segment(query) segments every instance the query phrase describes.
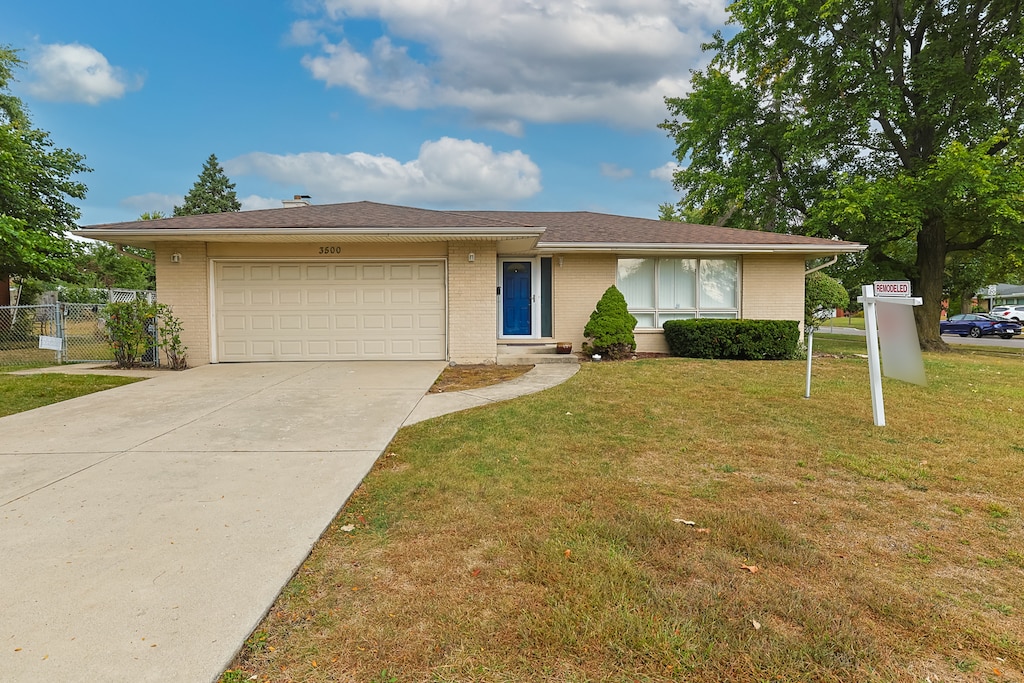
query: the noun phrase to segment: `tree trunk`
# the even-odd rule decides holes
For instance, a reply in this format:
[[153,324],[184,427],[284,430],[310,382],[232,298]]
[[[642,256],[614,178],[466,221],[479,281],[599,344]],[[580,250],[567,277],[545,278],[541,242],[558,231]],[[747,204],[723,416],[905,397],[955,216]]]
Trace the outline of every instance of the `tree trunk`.
[[914,295],[923,298],[923,305],[914,307],[915,322],[922,350],[943,351],[948,349],[939,332],[946,251],[945,223],[942,217],[930,212],[925,218],[917,239],[916,280],[914,284]]
[[974,291],[966,291],[961,294],[960,309],[960,313],[964,314],[971,313],[971,309],[973,308],[972,300],[974,295]]

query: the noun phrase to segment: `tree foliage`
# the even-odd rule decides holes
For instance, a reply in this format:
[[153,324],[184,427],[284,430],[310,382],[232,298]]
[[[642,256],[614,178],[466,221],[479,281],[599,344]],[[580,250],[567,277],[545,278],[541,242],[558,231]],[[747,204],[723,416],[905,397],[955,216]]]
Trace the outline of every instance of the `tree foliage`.
[[729,40],[719,34],[706,48],[715,52],[709,67],[694,74],[689,96],[666,99],[671,118],[662,125],[677,141],[676,156],[684,167],[675,176],[676,187],[684,191],[683,212],[709,224],[723,220],[730,226],[837,237],[869,244],[861,276],[908,279],[925,304],[914,311],[923,345],[939,347],[938,322],[948,255],[981,249],[1019,250],[1024,242],[1024,143],[1024,53],[1020,4],[1015,0],[903,0],[883,4],[866,0],[739,0],[729,7],[738,30]]
[[75,253],[75,245],[65,237],[65,232],[73,227],[80,214],[78,208],[69,200],[85,198],[86,186],[73,177],[90,169],[84,165],[84,157],[68,149],[56,148],[46,132],[32,127],[29,115],[21,100],[10,93],[9,87],[14,78],[14,71],[22,65],[15,49],[0,44],[0,228],[4,236],[0,243],[0,305],[7,304],[8,286],[10,276],[50,277],[70,274],[72,266],[68,259]]
[[[174,216],[195,215],[239,211],[242,207],[236,196],[235,185],[229,179],[220,165],[215,154],[211,154],[205,163],[199,177],[186,196],[182,205],[173,207]],[[156,215],[151,215],[151,219],[156,218]]]
[[155,290],[155,265],[145,259],[152,259],[152,252],[148,250],[125,247],[125,251],[138,258],[133,258],[107,243],[96,242],[85,247],[83,251],[75,260],[79,275],[78,284],[88,287],[108,289],[114,288],[140,290]]
[[805,331],[812,331],[817,329],[823,321],[821,315],[823,311],[847,306],[850,299],[848,292],[840,281],[819,271],[807,276],[805,280],[805,308],[804,319]]

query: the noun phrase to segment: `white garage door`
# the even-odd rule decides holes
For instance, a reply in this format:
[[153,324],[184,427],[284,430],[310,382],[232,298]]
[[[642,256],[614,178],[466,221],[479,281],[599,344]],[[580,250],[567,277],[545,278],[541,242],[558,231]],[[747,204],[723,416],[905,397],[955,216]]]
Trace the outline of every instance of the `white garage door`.
[[444,360],[446,355],[445,324],[445,270],[443,261],[410,261],[402,262],[343,262],[321,263],[217,262],[214,269],[217,360],[227,362],[237,361],[391,359]]

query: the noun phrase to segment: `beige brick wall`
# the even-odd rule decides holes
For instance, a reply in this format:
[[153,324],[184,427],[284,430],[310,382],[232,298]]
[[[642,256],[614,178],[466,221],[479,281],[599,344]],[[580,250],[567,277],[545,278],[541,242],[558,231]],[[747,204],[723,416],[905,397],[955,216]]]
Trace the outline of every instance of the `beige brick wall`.
[[[158,243],[155,250],[157,289],[157,298],[159,302],[169,305],[183,324],[183,340],[188,349],[188,362],[191,367],[210,363],[209,274],[206,243],[189,242],[185,243]],[[175,253],[182,255],[179,263],[173,263],[170,256]]]
[[[613,255],[568,255],[563,257],[563,265],[558,267],[558,255],[553,262],[554,316],[554,335],[557,341],[572,341],[576,350],[584,343],[583,330],[598,300],[608,286],[615,284],[617,257]],[[803,306],[804,258],[800,256],[750,255],[742,257],[741,274],[741,317],[755,319],[803,320]],[[668,348],[661,330],[635,332],[637,351],[667,353]]]
[[743,257],[742,274],[742,304],[741,317],[751,319],[780,320],[792,320],[803,321],[805,258],[801,255],[790,256],[770,255],[747,255]]
[[617,256],[611,254],[591,255],[554,255],[552,262],[553,317],[553,335],[556,341],[572,341],[575,350],[579,350],[584,342],[583,331],[598,301],[608,287],[616,283]]
[[[495,243],[451,242],[448,251],[448,334],[449,360],[459,364],[495,363],[497,351],[497,316],[496,301],[497,259]],[[476,257],[472,263],[468,261],[468,253],[473,253]]]

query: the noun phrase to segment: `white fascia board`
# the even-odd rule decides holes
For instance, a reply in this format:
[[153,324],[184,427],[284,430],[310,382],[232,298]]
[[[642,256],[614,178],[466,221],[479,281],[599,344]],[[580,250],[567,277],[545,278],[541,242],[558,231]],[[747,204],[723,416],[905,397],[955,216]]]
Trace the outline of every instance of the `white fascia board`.
[[662,243],[639,244],[635,243],[558,243],[540,242],[537,246],[538,250],[562,253],[574,253],[613,252],[619,254],[648,254],[652,252],[684,254],[728,253],[742,254],[773,253],[808,254],[831,254],[860,252],[866,250],[868,245],[851,245],[837,246],[802,244],[784,244],[772,245],[750,244],[682,244],[678,245]]

